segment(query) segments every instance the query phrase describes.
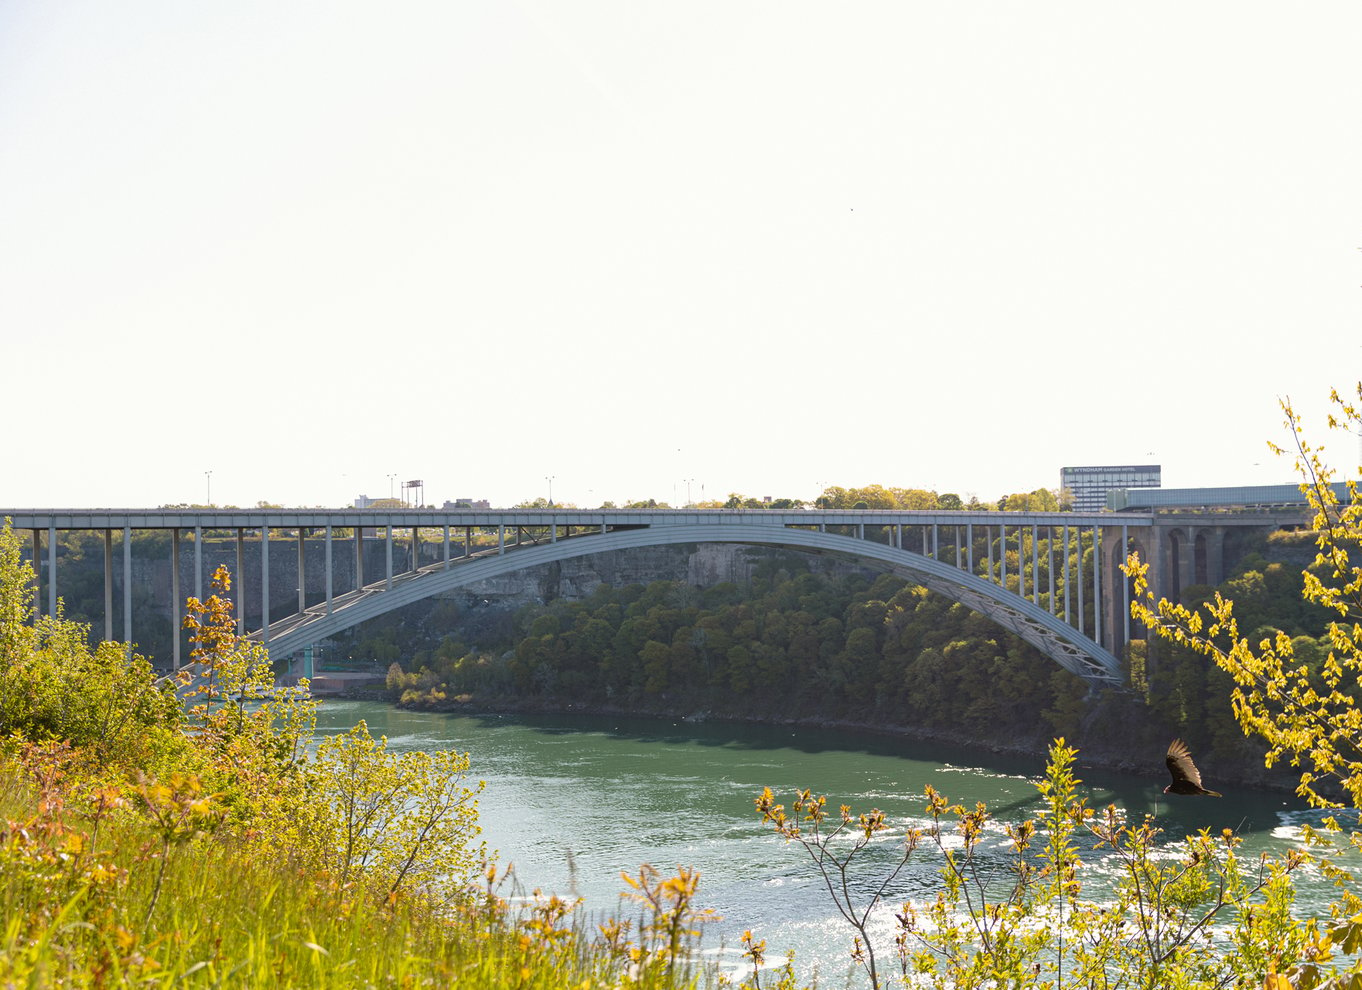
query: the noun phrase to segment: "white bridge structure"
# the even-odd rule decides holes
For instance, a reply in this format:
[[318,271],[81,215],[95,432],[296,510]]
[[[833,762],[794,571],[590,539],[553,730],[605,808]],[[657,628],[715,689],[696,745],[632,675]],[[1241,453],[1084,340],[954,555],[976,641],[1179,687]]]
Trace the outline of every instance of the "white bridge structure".
[[[55,615],[59,600],[58,533],[69,529],[104,533],[104,636],[114,639],[115,533],[121,536],[122,641],[134,643],[132,532],[157,530],[169,533],[169,615],[179,615],[187,594],[205,598],[205,539],[235,538],[234,592],[240,633],[265,643],[276,658],[294,655],[367,619],[470,584],[574,557],[664,545],[722,543],[775,547],[843,558],[903,577],[978,611],[1093,685],[1121,685],[1127,678],[1119,656],[1131,638],[1129,583],[1119,568],[1132,548],[1150,563],[1154,592],[1173,595],[1191,583],[1217,583],[1224,578],[1226,535],[1238,527],[1275,528],[1299,526],[1308,518],[1292,485],[1259,489],[1216,489],[1158,490],[1155,507],[1101,513],[852,510],[678,509],[616,510],[538,509],[484,510],[382,509],[0,509],[16,531],[28,531],[39,582],[38,606]],[[271,599],[270,557],[277,559],[282,544],[295,546],[297,565],[286,580],[297,595],[296,607],[279,608],[279,592]],[[366,575],[364,547],[378,539],[386,548],[384,573]],[[339,551],[354,554],[353,579],[341,588],[333,579]],[[303,576],[317,567],[320,556],[325,592],[316,587],[310,604]],[[248,540],[259,542],[259,573],[247,574],[244,550]],[[394,543],[404,544],[405,570],[394,570]],[[181,664],[181,636],[175,635],[171,666]],[[1272,494],[1271,503],[1254,503],[1255,492]],[[253,628],[244,627],[247,612],[260,616]]]

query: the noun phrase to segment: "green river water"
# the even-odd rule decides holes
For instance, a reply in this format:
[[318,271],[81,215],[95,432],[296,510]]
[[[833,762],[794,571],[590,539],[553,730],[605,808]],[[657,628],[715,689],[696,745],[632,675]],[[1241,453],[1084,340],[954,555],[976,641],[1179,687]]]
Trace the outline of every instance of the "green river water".
[[[319,712],[322,732],[344,731],[363,718],[375,735],[386,735],[392,748],[470,751],[474,776],[487,782],[479,807],[483,837],[514,870],[524,888],[584,898],[583,910],[598,915],[620,910],[621,873],[649,863],[666,872],[682,864],[701,870],[700,902],[723,916],[704,934],[704,950],[730,969],[740,961],[739,935],[747,928],[766,940],[771,961],[794,948],[800,973],[820,972],[820,985],[843,986],[851,934],[816,881],[809,861],[797,847],[783,845],[754,814],[753,798],[767,785],[785,805],[798,787],[827,795],[830,808],[849,803],[855,812],[880,807],[898,832],[923,819],[921,795],[927,784],[966,806],[984,800],[1001,819],[1016,821],[1039,810],[1036,786],[1044,762],[893,738],[817,729],[594,716],[470,716],[402,711],[378,702],[327,700]],[[1159,793],[1166,780],[1116,774],[1083,767],[1080,753],[1079,773],[1091,806],[1119,805],[1134,820],[1152,811],[1169,837],[1179,837],[1200,827],[1233,828],[1245,836],[1248,849],[1281,852],[1292,845],[1300,823],[1319,819],[1288,795],[1232,791],[1223,798],[1169,798]],[[933,895],[939,863],[921,852],[889,896],[888,907]],[[1327,899],[1325,890],[1304,877],[1298,898],[1304,911]],[[876,922],[888,949],[892,919],[887,908]],[[1213,767],[1201,766],[1209,786],[1215,787]]]

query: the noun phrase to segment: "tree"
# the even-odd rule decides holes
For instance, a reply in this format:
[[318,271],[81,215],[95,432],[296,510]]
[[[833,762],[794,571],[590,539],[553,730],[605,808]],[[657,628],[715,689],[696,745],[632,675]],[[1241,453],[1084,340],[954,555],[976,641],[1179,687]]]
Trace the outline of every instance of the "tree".
[[1029,492],[1008,494],[999,499],[997,507],[1001,510],[1019,512],[1050,512],[1059,511],[1060,503],[1057,494],[1053,490],[1042,488]]
[[897,508],[908,510],[930,510],[948,507],[942,504],[941,499],[935,492],[921,489],[904,489],[896,488],[892,490],[894,494]]
[[[1354,809],[1362,809],[1362,710],[1356,706],[1362,687],[1362,560],[1354,560],[1362,543],[1362,507],[1356,479],[1345,483],[1346,502],[1340,499],[1334,471],[1323,462],[1320,449],[1304,439],[1300,420],[1288,400],[1281,404],[1294,445],[1296,469],[1301,477],[1301,490],[1314,512],[1313,524],[1318,550],[1313,567],[1302,574],[1301,596],[1338,616],[1327,628],[1329,651],[1322,664],[1307,663],[1298,658],[1292,637],[1283,631],[1260,638],[1256,646],[1241,634],[1233,600],[1216,592],[1212,600],[1199,608],[1162,600],[1155,602],[1148,591],[1147,566],[1133,554],[1126,567],[1135,580],[1137,594],[1131,613],[1160,638],[1187,646],[1208,657],[1233,678],[1232,708],[1245,735],[1257,735],[1268,743],[1267,766],[1286,758],[1292,767],[1303,767],[1298,793],[1319,807],[1341,807],[1343,796]],[[1355,435],[1360,426],[1359,405],[1343,400],[1335,390],[1330,397],[1336,408],[1328,427]],[[1263,578],[1240,583],[1247,591],[1258,588]]]
[[157,678],[148,661],[123,644],[110,641],[90,647],[88,626],[65,619],[60,601],[57,614],[33,618],[33,568],[21,558],[20,540],[6,519],[0,530],[0,737],[12,736],[29,740],[59,740],[86,748],[102,762],[119,762],[129,766],[154,764],[165,749],[173,749],[181,708],[169,680]]
[[318,842],[342,884],[362,879],[378,894],[386,898],[405,888],[433,894],[459,891],[471,878],[485,855],[484,847],[471,845],[479,832],[477,824],[477,796],[484,784],[468,784],[469,754],[452,751],[394,753],[387,748],[387,738],[373,739],[363,720],[348,732],[328,739],[319,746],[313,772],[313,796],[333,812],[323,820],[326,835]]
[[[1302,572],[1301,596],[1336,615],[1327,631],[1328,653],[1320,663],[1298,656],[1296,642],[1285,630],[1261,636],[1256,646],[1240,632],[1234,601],[1217,593],[1201,607],[1153,599],[1148,590],[1148,566],[1132,554],[1125,567],[1136,583],[1132,614],[1160,639],[1184,645],[1212,660],[1234,680],[1231,705],[1242,732],[1266,742],[1265,764],[1270,767],[1283,760],[1300,771],[1297,792],[1315,807],[1362,811],[1362,648],[1362,561],[1356,558],[1362,543],[1362,499],[1356,478],[1335,485],[1335,472],[1323,461],[1322,448],[1307,440],[1289,398],[1281,401],[1303,495],[1314,512],[1313,525],[1318,550],[1313,567]],[[1362,902],[1342,884],[1342,899],[1331,908],[1334,921],[1311,940],[1310,959],[1287,972],[1293,986],[1323,986],[1328,962],[1337,949],[1353,954],[1362,940]],[[1362,383],[1356,385],[1356,401],[1333,390],[1327,428],[1354,436],[1362,429]],[[1354,961],[1346,985],[1341,977],[1331,977],[1327,986],[1362,986],[1362,962]],[[1327,818],[1326,828],[1340,830],[1336,818]],[[1272,443],[1278,456],[1288,451]],[[1338,870],[1326,859],[1323,869]]]

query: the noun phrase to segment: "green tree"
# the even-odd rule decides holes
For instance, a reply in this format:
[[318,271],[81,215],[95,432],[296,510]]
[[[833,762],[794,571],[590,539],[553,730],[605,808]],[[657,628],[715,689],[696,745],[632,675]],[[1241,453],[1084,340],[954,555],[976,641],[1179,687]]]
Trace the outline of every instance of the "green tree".
[[6,519],[0,530],[0,737],[13,736],[29,740],[61,740],[86,749],[103,761],[151,767],[161,762],[167,749],[175,749],[174,735],[180,722],[180,707],[170,680],[157,678],[148,661],[121,643],[105,642],[91,647],[89,627],[63,618],[61,602],[56,615],[33,618],[33,569],[22,560],[20,541]]
[[1060,507],[1059,497],[1056,492],[1050,489],[1040,488],[1030,492],[1009,494],[997,500],[999,510],[1018,512],[1052,512],[1059,511]]

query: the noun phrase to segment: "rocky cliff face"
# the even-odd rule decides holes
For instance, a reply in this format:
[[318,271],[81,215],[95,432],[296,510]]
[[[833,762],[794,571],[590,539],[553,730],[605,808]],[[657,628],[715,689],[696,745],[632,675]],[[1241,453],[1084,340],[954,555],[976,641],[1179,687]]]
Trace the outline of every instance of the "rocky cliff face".
[[841,573],[862,570],[852,564],[831,558],[783,550],[733,544],[704,543],[607,552],[564,560],[469,585],[447,595],[457,600],[472,599],[512,607],[535,602],[542,603],[560,599],[572,601],[587,598],[601,585],[617,587],[663,580],[681,581],[703,588],[729,582],[742,586],[749,582],[755,569],[763,560],[796,557],[818,573]]
[[[622,586],[669,579],[704,588],[727,582],[745,586],[760,563],[774,558],[797,558],[818,573],[845,573],[862,569],[849,562],[790,550],[732,544],[701,543],[604,552],[527,569],[455,589],[442,597],[460,601],[474,600],[496,606],[517,607],[526,603],[586,599],[601,585]],[[255,540],[244,544],[240,575],[233,541],[206,541],[202,555],[202,594],[210,594],[210,575],[221,564],[233,572],[233,596],[244,606],[247,625],[259,624],[262,573],[261,544]],[[269,541],[270,618],[280,619],[296,610],[298,581],[297,541],[280,537]],[[169,550],[134,557],[134,584],[148,589],[152,611],[167,618],[178,616],[184,602],[172,603]],[[80,561],[61,561],[59,587],[63,594],[72,595],[76,570],[89,570],[80,611],[102,617],[102,557],[93,553]],[[308,605],[323,601],[326,593],[325,554],[320,540],[308,540],[305,552],[305,592]],[[340,539],[333,541],[331,572],[333,594],[340,595],[356,587],[354,542]],[[387,570],[386,547],[381,539],[364,541],[364,581],[381,581]],[[179,561],[181,597],[196,594],[195,556],[192,542],[181,545]],[[413,568],[410,546],[402,541],[394,545],[393,570],[397,575]],[[420,564],[425,565],[443,560],[443,545],[432,543],[419,546]],[[115,568],[115,586],[121,589],[121,570]],[[462,549],[454,547],[455,560]]]

